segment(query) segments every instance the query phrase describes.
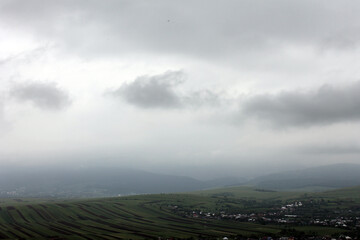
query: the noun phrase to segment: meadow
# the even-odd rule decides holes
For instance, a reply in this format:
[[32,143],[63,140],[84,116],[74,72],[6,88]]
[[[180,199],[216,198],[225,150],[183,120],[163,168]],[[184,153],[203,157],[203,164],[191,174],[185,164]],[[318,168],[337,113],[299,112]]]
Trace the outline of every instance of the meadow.
[[[204,211],[239,210],[251,212],[261,211],[271,206],[271,204],[284,203],[295,200],[318,199],[343,199],[345,209],[347,204],[356,205],[360,203],[359,188],[343,189],[336,191],[317,193],[287,192],[278,192],[255,189],[247,187],[235,187],[179,194],[164,194],[142,195],[124,197],[93,199],[68,200],[52,199],[0,199],[0,239],[153,239],[162,238],[197,239],[202,237],[207,239],[223,237],[235,238],[237,236],[279,236],[287,231],[290,227],[280,225],[262,224],[216,219],[190,218],[174,210],[178,208],[189,211],[194,209]],[[346,232],[346,230],[328,227],[316,226],[295,226],[290,229],[309,234],[331,235]]]

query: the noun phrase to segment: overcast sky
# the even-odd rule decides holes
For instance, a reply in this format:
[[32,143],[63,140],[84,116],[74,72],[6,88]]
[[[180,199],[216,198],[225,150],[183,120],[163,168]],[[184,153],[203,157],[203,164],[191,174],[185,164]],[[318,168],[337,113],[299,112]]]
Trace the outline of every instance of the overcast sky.
[[110,164],[173,172],[185,175],[197,174],[183,171],[189,167],[195,169],[216,167],[219,171],[244,174],[245,170],[260,168],[264,171],[274,171],[282,168],[303,167],[342,162],[359,162],[360,151],[360,2],[343,0],[296,1],[250,0],[241,1],[183,0],[179,1],[61,0],[50,1],[44,0],[1,0],[0,8],[0,165],[89,164]]

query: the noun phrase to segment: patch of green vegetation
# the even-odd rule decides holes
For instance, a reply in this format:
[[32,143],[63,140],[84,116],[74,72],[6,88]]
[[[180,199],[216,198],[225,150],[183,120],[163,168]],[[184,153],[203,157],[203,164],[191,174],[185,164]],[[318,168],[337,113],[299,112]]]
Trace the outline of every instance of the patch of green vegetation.
[[238,187],[218,188],[208,190],[191,192],[191,194],[194,194],[204,196],[215,196],[223,194],[230,193],[232,194],[232,197],[244,199],[268,200],[284,200],[293,199],[301,197],[304,193],[305,192],[290,192],[276,191],[260,189],[255,189],[251,187],[243,186]]
[[259,212],[268,210],[272,206],[295,200],[311,201],[315,204],[322,204],[327,209],[347,208],[360,203],[360,188],[350,188],[319,193],[282,192],[264,191],[247,187],[230,187],[232,188],[215,189],[184,194],[160,194],[98,199],[74,200],[16,199],[0,199],[0,239],[62,239],[153,239],[158,237],[193,238],[203,237],[210,238],[245,236],[279,236],[293,230],[293,234],[339,234],[347,230],[317,226],[295,226],[291,228],[287,226],[244,222],[214,218],[210,219],[190,217],[186,214],[194,210],[201,211],[240,211]]

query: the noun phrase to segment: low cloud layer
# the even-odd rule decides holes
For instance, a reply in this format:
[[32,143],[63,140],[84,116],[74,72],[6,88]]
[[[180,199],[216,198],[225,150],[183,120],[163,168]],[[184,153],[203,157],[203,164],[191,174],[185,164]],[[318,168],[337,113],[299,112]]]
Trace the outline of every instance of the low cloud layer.
[[315,155],[335,155],[354,154],[359,154],[360,152],[360,147],[358,146],[311,146],[299,150],[301,151],[299,152],[311,155],[317,154]]
[[295,91],[287,91],[272,95],[261,95],[255,96],[245,101],[242,112],[244,117],[254,117],[260,120],[269,122],[277,126],[305,126],[331,124],[342,122],[355,121],[360,121],[360,81],[349,86],[340,88],[336,88],[328,85],[324,85],[316,91],[307,92]]
[[27,82],[25,83],[18,83],[13,86],[10,91],[10,96],[18,101],[30,102],[37,107],[46,110],[58,110],[63,109],[70,105],[71,101],[67,93],[59,88],[58,88],[56,84],[52,83],[34,82]]

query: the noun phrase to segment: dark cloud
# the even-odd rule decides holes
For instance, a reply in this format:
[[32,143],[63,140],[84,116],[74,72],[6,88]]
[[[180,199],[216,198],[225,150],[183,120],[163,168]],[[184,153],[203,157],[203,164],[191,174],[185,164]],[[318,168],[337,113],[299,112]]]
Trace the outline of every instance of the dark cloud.
[[191,108],[204,107],[219,107],[225,99],[222,98],[221,94],[216,93],[207,89],[194,91],[180,91],[177,87],[185,81],[185,73],[182,71],[168,71],[162,74],[150,76],[146,75],[137,77],[133,82],[125,83],[120,87],[114,91],[110,91],[110,95],[120,97],[128,103],[141,108],[163,108],[167,109],[172,108],[180,108],[187,107]]
[[10,26],[25,29],[44,39],[55,42],[70,52],[96,56],[101,55],[150,51],[160,52],[168,54],[178,53],[205,57],[230,55],[249,58],[248,54],[261,53],[263,57],[265,49],[274,54],[279,54],[278,49],[287,44],[291,45],[318,46],[323,47],[324,42],[328,42],[327,46],[333,48],[358,45],[359,37],[353,32],[358,32],[358,27],[360,6],[359,2],[346,0],[339,2],[322,0],[314,2],[309,0],[296,1],[276,0],[256,2],[251,0],[239,1],[231,0],[222,5],[216,0],[200,1],[140,1],[120,1],[110,0],[103,2],[88,0],[57,1],[35,0],[24,1],[14,0],[1,3],[0,14],[2,21]]
[[270,122],[276,126],[300,126],[323,125],[351,121],[360,121],[360,81],[350,86],[336,88],[328,85],[324,85],[316,91],[307,92],[293,91],[283,92],[273,95],[260,95],[252,97],[244,102],[242,113],[243,117],[255,117],[261,120]]
[[49,110],[59,110],[64,108],[70,105],[71,101],[67,93],[59,88],[57,86],[55,83],[35,82],[27,82],[25,83],[18,83],[12,86],[9,95],[13,98],[20,101],[30,102],[36,106],[42,109]]
[[118,89],[112,92],[113,96],[118,96],[122,98],[129,103],[138,107],[145,108],[176,108],[181,107],[181,98],[178,94],[173,88],[182,83],[184,79],[184,73],[181,71],[168,71],[163,74],[151,76],[141,76],[137,78],[131,83],[125,83]]

